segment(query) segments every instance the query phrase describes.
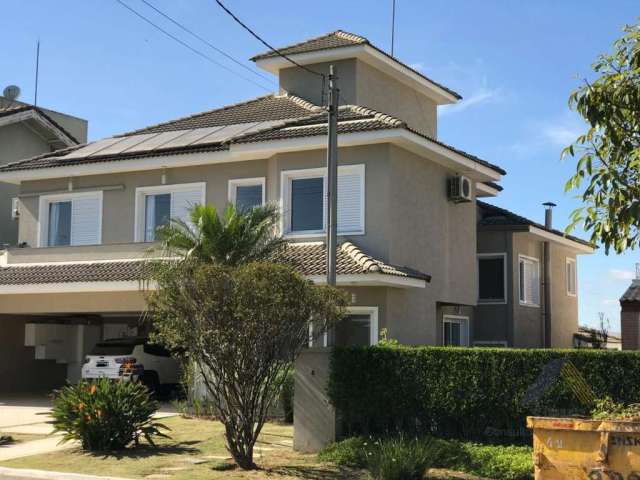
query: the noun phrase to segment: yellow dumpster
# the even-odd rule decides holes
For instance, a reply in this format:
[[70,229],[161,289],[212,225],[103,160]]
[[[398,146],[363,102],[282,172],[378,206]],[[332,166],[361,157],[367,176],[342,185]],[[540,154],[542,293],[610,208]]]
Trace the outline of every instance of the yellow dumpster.
[[601,480],[640,480],[640,422],[540,417],[527,417],[527,427],[533,430],[533,450],[536,480],[569,480],[578,479]]

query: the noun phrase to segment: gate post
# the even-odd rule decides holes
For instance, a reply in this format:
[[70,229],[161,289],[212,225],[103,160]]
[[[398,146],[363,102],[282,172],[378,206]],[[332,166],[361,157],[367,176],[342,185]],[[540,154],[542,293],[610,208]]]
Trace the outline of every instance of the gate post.
[[336,440],[337,430],[336,413],[327,396],[327,388],[329,377],[330,348],[309,348],[298,357],[295,364],[294,401],[294,450],[309,453],[315,453],[319,451],[325,446]]

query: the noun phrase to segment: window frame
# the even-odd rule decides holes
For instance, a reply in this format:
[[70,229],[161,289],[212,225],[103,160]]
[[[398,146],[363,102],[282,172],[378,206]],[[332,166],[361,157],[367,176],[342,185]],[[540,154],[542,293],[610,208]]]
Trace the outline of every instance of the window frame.
[[138,187],[135,191],[134,233],[134,242],[139,243],[150,243],[145,241],[145,199],[147,195],[162,194],[172,194],[178,192],[200,189],[201,193],[201,204],[205,206],[206,200],[206,182],[189,183]]
[[[540,308],[541,297],[540,272],[541,274],[540,265],[540,260],[534,257],[518,254],[518,293],[519,305],[526,307],[536,308]],[[537,284],[538,294],[538,303],[535,303],[526,299],[523,300],[521,296],[521,290],[522,288],[520,276],[520,266],[521,262],[535,264],[537,271],[537,276],[538,280]],[[525,290],[525,298],[526,296],[526,288]]]
[[[469,316],[449,314],[443,314],[442,321],[442,334],[441,338],[442,346],[465,347],[470,347],[470,320]],[[462,336],[462,329],[464,325],[466,332],[466,342],[459,345],[445,345],[445,329],[447,323],[455,323],[461,326],[461,338]]]
[[[478,300],[478,304],[487,305],[502,305],[508,303],[508,281],[507,252],[496,252],[494,253],[481,253],[477,254],[477,266]],[[480,298],[480,259],[494,259],[497,258],[503,258],[503,300],[490,299],[484,300]]]
[[[348,306],[345,311],[345,315],[355,314],[356,315],[368,314],[370,319],[370,333],[369,346],[376,346],[379,342],[379,307],[375,306]],[[313,323],[310,321],[309,328],[309,348],[318,346],[313,344]],[[327,331],[325,331],[322,337],[322,343],[321,347],[325,348],[329,346],[329,336]]]
[[[575,258],[566,257],[565,266],[565,276],[566,292],[567,296],[573,297],[577,297],[578,288],[577,281],[578,280],[577,275],[577,262]],[[568,269],[569,265],[573,265],[573,282],[574,290],[575,291],[571,292],[570,287],[570,279]]]
[[[326,233],[327,226],[326,221],[328,204],[326,200],[327,184],[327,170],[325,166],[318,168],[314,168],[290,170],[285,170],[281,171],[280,185],[280,202],[282,213],[280,225],[282,234],[286,238],[309,238],[321,236]],[[323,227],[319,230],[291,231],[291,183],[293,179],[323,178]],[[356,164],[352,165],[340,165],[338,168],[338,177],[342,174],[350,174],[357,173],[360,177],[360,219],[361,229],[352,231],[338,231],[338,235],[343,236],[364,235],[366,231],[365,220],[366,216],[365,212],[366,204],[366,175],[365,164]]]
[[242,186],[255,186],[260,185],[262,189],[262,193],[261,206],[265,205],[266,198],[266,194],[265,190],[266,186],[266,177],[254,177],[252,178],[236,178],[228,180],[228,202],[235,206],[236,202],[237,187]]
[[[99,204],[98,221],[98,233],[97,231],[98,243],[95,245],[101,245],[103,241],[102,235],[103,225],[103,190],[86,192],[68,192],[57,194],[53,194],[41,195],[39,198],[37,230],[37,242],[38,248],[56,248],[48,245],[49,221],[49,214],[50,204],[62,202],[72,202],[72,208],[74,199],[89,198],[97,199]],[[73,245],[70,240],[70,245],[58,246],[59,248],[77,246],[79,245]],[[73,237],[73,231],[71,231],[69,236]]]

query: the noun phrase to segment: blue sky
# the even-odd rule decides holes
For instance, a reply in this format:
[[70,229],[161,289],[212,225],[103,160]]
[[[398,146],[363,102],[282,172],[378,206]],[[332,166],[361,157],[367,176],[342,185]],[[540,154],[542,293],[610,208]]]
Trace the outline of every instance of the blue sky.
[[[574,165],[558,160],[561,149],[582,131],[581,121],[567,108],[568,94],[585,78],[592,76],[590,66],[598,54],[609,50],[624,24],[634,22],[638,14],[637,0],[491,1],[455,0],[397,0],[395,56],[462,94],[463,102],[440,111],[439,138],[501,166],[509,172],[502,183],[506,190],[492,202],[542,222],[542,201],[556,202],[555,226],[566,226],[569,214],[580,202],[562,191]],[[0,31],[0,87],[11,83],[22,87],[24,101],[33,101],[35,42],[41,38],[39,105],[89,119],[90,140],[261,95],[266,91],[198,57],[137,18],[114,0],[28,0],[4,5],[5,20]],[[391,0],[328,0],[322,3],[289,0],[269,1],[226,0],[229,7],[273,44],[283,45],[340,28],[365,36],[382,48],[389,49]],[[630,281],[638,252],[605,256],[603,251],[579,260],[580,322],[595,325],[600,310],[610,316],[613,331],[618,329],[619,311],[617,300]],[[243,61],[265,48],[224,15],[213,0],[148,0],[215,44]],[[183,39],[235,71],[248,73],[184,34],[137,0],[122,0]]]

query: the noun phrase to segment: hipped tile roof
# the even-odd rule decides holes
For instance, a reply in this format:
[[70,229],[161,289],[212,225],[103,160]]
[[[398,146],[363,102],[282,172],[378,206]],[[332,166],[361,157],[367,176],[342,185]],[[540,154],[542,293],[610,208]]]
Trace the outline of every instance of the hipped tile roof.
[[620,303],[635,303],[640,302],[640,282],[634,280],[625,292],[620,299]]
[[565,233],[559,230],[551,228],[546,228],[545,226],[505,209],[477,200],[477,204],[481,211],[481,216],[478,224],[488,226],[532,226],[546,231],[553,234],[573,241],[589,247],[596,247],[590,242],[582,239]]
[[[15,265],[0,268],[0,286],[9,285],[62,284],[60,283],[135,281],[142,280],[149,274],[149,263],[143,260],[103,261],[76,263],[55,263],[23,266]],[[430,281],[429,275],[410,268],[387,264],[368,255],[351,242],[344,242],[339,247],[337,254],[337,275],[351,275],[375,273]],[[322,243],[291,243],[273,259],[290,265],[301,274],[307,276],[322,275],[326,274],[326,246]]]
[[[463,99],[458,93],[438,83],[406,64],[400,61],[383,50],[373,44],[365,37],[341,30],[337,30],[329,33],[287,46],[278,49],[279,53],[288,56],[319,51],[335,49],[360,45],[367,45],[407,69],[447,92],[458,99]],[[254,61],[277,57],[278,53],[269,51],[250,58]]]

